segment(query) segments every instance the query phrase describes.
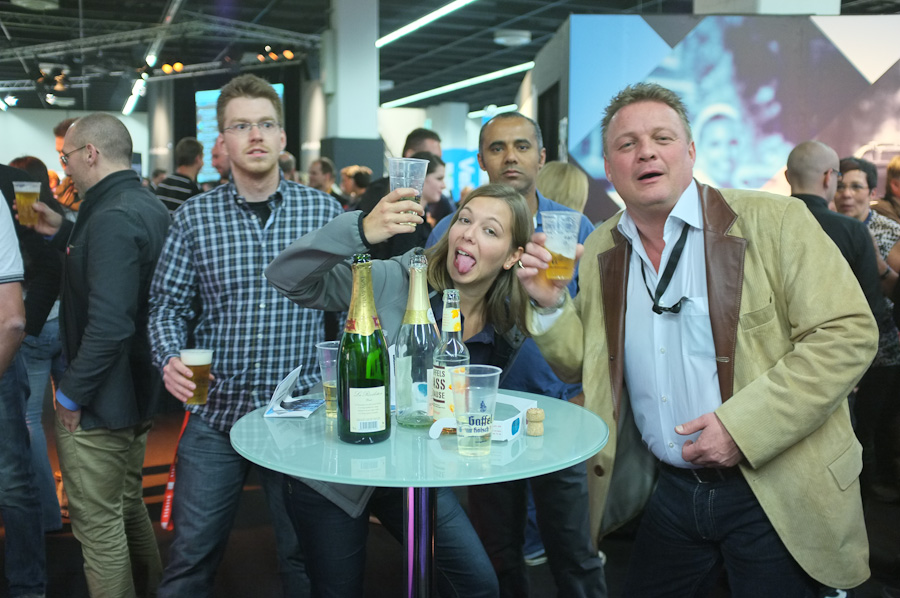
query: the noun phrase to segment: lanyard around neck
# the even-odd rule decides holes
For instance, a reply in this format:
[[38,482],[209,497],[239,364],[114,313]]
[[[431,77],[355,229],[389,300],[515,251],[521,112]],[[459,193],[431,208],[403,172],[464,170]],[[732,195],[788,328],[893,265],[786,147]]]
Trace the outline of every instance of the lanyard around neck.
[[654,313],[659,314],[666,312],[676,314],[680,312],[682,303],[687,297],[683,297],[671,307],[664,307],[659,304],[659,300],[665,292],[677,267],[685,245],[689,227],[688,223],[684,223],[681,234],[673,249],[662,275],[658,282],[655,295],[651,292],[647,283],[643,260],[640,260],[642,277],[646,289],[653,303],[652,309]]

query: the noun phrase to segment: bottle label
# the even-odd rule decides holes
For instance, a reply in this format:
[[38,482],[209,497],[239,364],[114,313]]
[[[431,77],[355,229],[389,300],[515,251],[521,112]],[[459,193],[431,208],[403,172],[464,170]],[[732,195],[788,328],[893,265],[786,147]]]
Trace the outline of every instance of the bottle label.
[[384,386],[367,388],[349,388],[350,429],[351,433],[366,433],[379,432],[386,429],[385,410],[385,401],[386,395]]
[[377,329],[381,329],[380,322],[378,316],[357,318],[353,317],[353,314],[349,314],[345,323],[345,327],[344,331],[349,333],[358,334],[362,336],[371,336]]
[[443,311],[442,326],[442,331],[447,332],[461,332],[461,323],[460,308],[451,308],[445,307]]
[[432,373],[432,388],[433,416],[435,420],[454,417],[453,399],[449,373],[445,367],[434,365]]

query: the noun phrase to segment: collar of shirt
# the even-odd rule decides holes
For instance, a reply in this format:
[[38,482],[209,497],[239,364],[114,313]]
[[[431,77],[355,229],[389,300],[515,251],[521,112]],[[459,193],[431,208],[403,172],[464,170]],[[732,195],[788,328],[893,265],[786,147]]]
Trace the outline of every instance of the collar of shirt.
[[[283,178],[279,178],[279,183],[274,193],[267,198],[273,212],[283,204],[283,200],[287,192],[286,187],[287,183]],[[242,209],[246,210],[250,210],[247,204],[250,203],[239,193],[232,177],[227,185],[227,196],[237,205]]]
[[[702,213],[696,184],[692,182],[685,190],[667,217],[664,227],[664,237],[665,245],[660,262],[660,272],[664,269],[676,241],[682,230],[682,224],[686,224],[696,229],[703,230]],[[626,238],[644,262],[649,266],[648,273],[654,270],[643,246],[635,223],[626,209],[619,221],[617,228]]]

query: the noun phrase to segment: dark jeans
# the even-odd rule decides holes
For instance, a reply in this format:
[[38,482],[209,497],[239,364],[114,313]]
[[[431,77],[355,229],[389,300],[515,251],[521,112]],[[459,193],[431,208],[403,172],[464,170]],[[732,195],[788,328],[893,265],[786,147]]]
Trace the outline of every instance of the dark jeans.
[[[172,516],[175,529],[175,536],[158,594],[160,598],[199,598],[212,595],[216,571],[222,559],[239,504],[244,483],[252,464],[233,450],[227,433],[213,429],[197,415],[191,415],[178,449]],[[283,500],[281,473],[258,467],[258,474],[266,496],[273,522],[277,546],[278,566],[285,598],[306,598],[309,586],[299,542],[288,519]]]
[[[355,598],[363,595],[366,543],[370,513],[375,515],[398,541],[403,541],[403,488],[377,488],[360,517],[353,518],[329,500],[299,480],[285,476],[285,500],[291,520],[307,555],[307,569],[312,585],[312,595],[316,598]],[[450,488],[436,489],[437,497],[434,552],[439,595],[445,598],[493,598],[498,595],[497,581],[486,555],[469,521]]]
[[41,510],[31,460],[29,437],[24,414],[29,391],[26,369],[21,353],[17,354],[0,381],[0,510],[6,532],[5,549],[5,571],[11,597],[29,594],[43,594],[46,582],[44,534],[41,518]]
[[[582,463],[556,472],[529,479],[537,512],[537,522],[559,596],[568,598],[584,597],[605,598],[607,592],[603,566],[589,535],[589,521],[586,464]],[[528,597],[528,581],[523,552],[523,546],[526,521],[526,480],[469,487],[469,514],[490,558],[500,582],[501,597]]]
[[855,397],[856,433],[863,449],[863,471],[861,475],[861,482],[865,489],[873,483],[884,483],[897,484],[897,477],[900,472],[898,465],[898,410],[900,403],[896,384],[900,370],[900,366],[870,367],[861,380]]
[[699,483],[691,476],[661,468],[658,484],[644,512],[631,557],[624,596],[646,598],[687,598],[708,596],[723,568],[727,573],[732,598],[757,598],[761,596],[782,596],[794,598],[816,598],[819,585],[802,570],[786,549],[742,475],[708,483]]

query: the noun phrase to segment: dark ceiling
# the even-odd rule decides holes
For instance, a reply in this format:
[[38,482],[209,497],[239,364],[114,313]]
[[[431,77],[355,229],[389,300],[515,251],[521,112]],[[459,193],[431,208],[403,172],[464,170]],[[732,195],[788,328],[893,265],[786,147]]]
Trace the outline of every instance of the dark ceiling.
[[[72,98],[72,109],[120,110],[142,65],[146,52],[156,38],[164,40],[156,67],[148,72],[151,77],[163,76],[161,64],[181,61],[186,67],[179,77],[262,68],[297,68],[317,72],[319,35],[328,27],[331,0],[58,0],[59,9],[29,10],[5,0],[0,1],[0,98],[15,94],[21,107],[60,108],[60,104],[48,105],[46,93],[51,90],[37,83],[43,65],[49,87],[63,68],[70,88],[54,95]],[[380,50],[380,78],[394,85],[380,94],[383,102],[530,61],[571,14],[690,14],[692,0],[478,0]],[[519,74],[410,105],[421,106],[448,101],[466,102],[473,108],[513,103],[523,75]],[[448,3],[450,0],[379,0],[379,34],[386,34]],[[874,0],[842,0],[842,14],[886,14],[900,12],[900,1]],[[519,47],[502,47],[492,40],[497,29],[528,30],[532,41]],[[256,57],[269,44],[275,53],[287,49],[295,52],[294,61],[260,64]],[[168,26],[162,26],[168,12],[175,12]]]

